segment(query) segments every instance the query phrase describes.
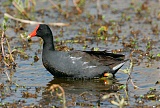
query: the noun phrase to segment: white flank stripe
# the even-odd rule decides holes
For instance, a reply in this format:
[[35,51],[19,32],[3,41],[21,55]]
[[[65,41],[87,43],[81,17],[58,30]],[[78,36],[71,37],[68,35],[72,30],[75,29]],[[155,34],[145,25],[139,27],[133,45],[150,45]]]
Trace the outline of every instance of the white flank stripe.
[[98,66],[88,66],[85,68],[93,68]]
[[69,57],[73,60],[78,60],[82,58],[83,57],[71,57],[73,56]]

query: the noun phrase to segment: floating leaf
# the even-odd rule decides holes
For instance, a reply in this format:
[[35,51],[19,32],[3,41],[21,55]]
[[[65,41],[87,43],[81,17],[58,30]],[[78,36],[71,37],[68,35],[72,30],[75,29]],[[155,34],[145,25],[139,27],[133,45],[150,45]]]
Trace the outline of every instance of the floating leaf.
[[98,36],[102,36],[108,31],[108,27],[104,26],[102,26],[98,29],[97,34]]
[[147,98],[153,98],[157,95],[153,94],[151,95],[147,95]]
[[159,54],[158,52],[157,57],[160,57],[160,53]]
[[126,85],[122,85],[118,87],[120,88],[118,89],[125,89],[126,87]]

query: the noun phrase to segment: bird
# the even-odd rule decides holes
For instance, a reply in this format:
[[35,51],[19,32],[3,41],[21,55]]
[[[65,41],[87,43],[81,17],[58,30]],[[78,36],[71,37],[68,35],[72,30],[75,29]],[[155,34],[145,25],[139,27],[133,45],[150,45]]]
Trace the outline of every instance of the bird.
[[42,59],[43,66],[56,78],[63,77],[82,78],[86,79],[95,78],[99,77],[98,78],[107,76],[106,72],[107,73],[112,76],[115,77],[115,75],[117,72],[128,60],[124,60],[125,56],[126,55],[120,54],[118,54],[110,53],[104,50],[105,51],[84,51],[78,50],[64,51],[60,51],[55,49],[54,40],[51,29],[50,28],[47,24],[38,24],[34,30],[28,35],[28,38],[31,38],[36,36],[42,38],[43,42]]

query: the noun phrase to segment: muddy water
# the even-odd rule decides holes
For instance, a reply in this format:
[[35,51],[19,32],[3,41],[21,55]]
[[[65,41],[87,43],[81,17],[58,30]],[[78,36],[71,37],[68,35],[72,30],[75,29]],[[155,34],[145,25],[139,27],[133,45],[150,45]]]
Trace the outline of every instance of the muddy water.
[[[35,12],[30,13],[35,17],[36,21],[53,22],[59,22],[70,23],[70,26],[66,27],[51,27],[55,38],[55,44],[58,45],[59,41],[74,40],[78,40],[74,37],[80,37],[80,39],[84,39],[86,43],[80,42],[73,43],[69,42],[64,43],[60,46],[66,46],[72,48],[76,50],[89,50],[94,47],[100,50],[107,50],[109,51],[122,49],[121,53],[125,54],[128,59],[130,54],[135,48],[145,53],[147,49],[146,48],[147,42],[153,42],[152,48],[150,52],[155,56],[160,52],[160,28],[158,27],[158,34],[154,35],[152,28],[160,24],[160,20],[157,19],[157,15],[160,9],[160,2],[156,1],[152,1],[148,2],[148,10],[143,10],[137,16],[137,9],[141,8],[141,6],[144,2],[144,0],[139,1],[139,0],[134,1],[134,5],[135,6],[131,7],[131,1],[121,0],[112,0],[108,1],[102,0],[100,3],[102,7],[102,11],[103,19],[98,19],[97,15],[96,2],[95,0],[86,1],[86,2],[83,8],[84,12],[78,15],[73,3],[70,0],[68,10],[69,14],[69,18],[66,18],[55,9],[51,8],[50,2],[44,0],[41,2],[37,2],[35,8]],[[25,29],[15,32],[15,28],[18,28],[24,24],[10,20],[9,26],[6,34],[10,40],[10,44],[12,49],[18,49],[24,50],[25,54],[17,54],[15,56],[15,61],[17,65],[16,69],[7,71],[11,77],[13,83],[14,82],[20,86],[16,88],[15,84],[10,84],[6,82],[7,78],[5,74],[0,74],[0,82],[5,84],[4,89],[0,89],[1,91],[1,104],[3,105],[7,103],[15,103],[19,107],[36,105],[34,106],[50,107],[52,106],[61,107],[62,105],[61,99],[54,94],[53,96],[45,90],[53,84],[58,84],[62,86],[65,92],[66,96],[66,100],[67,106],[74,107],[74,106],[81,107],[101,106],[102,107],[117,107],[109,102],[112,99],[101,100],[102,96],[109,93],[118,93],[122,96],[127,100],[126,91],[118,89],[120,85],[125,85],[128,77],[129,76],[121,71],[118,72],[115,79],[99,80],[88,80],[66,79],[58,79],[53,77],[43,66],[41,60],[42,45],[42,41],[38,38],[33,38],[31,43],[27,41],[29,40],[20,37],[20,34],[26,32],[27,34],[33,30],[36,25],[32,25],[26,24],[23,28]],[[133,85],[130,82],[128,85],[128,107],[148,106],[154,106],[159,105],[160,97],[158,97],[160,89],[160,85],[155,83],[160,80],[160,64],[159,60],[152,59],[148,59],[148,56],[143,56],[143,59],[138,59],[139,53],[135,53],[133,56],[133,60],[139,60],[139,62],[135,62],[132,73],[132,79],[135,85],[139,87],[138,89],[134,89]],[[114,39],[114,35],[109,36],[106,40],[97,40],[95,33],[102,25],[106,25],[110,22],[114,22],[108,27],[115,29],[112,31],[108,31],[109,35],[115,30],[118,36],[118,40]],[[7,5],[3,5],[4,1],[2,0],[1,2],[1,16],[0,20],[2,23],[3,17],[3,13],[7,12],[12,15],[18,17],[18,12],[14,6],[8,3]],[[157,90],[157,99],[152,100],[140,98],[135,98],[135,96],[142,96],[148,93],[151,87]],[[138,47],[133,48],[133,47],[130,48],[123,46],[123,43],[130,43],[130,39],[135,39]],[[36,98],[32,97],[27,97],[22,93],[27,92],[37,95]],[[137,30],[141,31],[135,36],[131,35],[131,31],[137,31]],[[122,13],[125,13],[126,19],[128,16],[131,20],[126,20],[122,19]],[[65,0],[60,3],[62,5],[62,9],[65,10]],[[35,52],[40,60],[34,62]],[[128,61],[122,69],[129,67],[129,63]],[[87,49],[84,49],[84,45],[88,45]],[[119,28],[122,32],[117,32]],[[6,9],[13,9],[9,11]],[[23,57],[25,55],[28,57]],[[58,2],[55,1],[58,5]]]

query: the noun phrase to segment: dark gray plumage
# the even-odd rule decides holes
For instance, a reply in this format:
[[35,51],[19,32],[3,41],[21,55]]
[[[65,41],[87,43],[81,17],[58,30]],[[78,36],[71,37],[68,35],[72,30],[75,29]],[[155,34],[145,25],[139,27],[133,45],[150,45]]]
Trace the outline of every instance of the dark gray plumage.
[[113,74],[113,75],[123,66],[126,61],[125,59],[124,61],[124,55],[120,54],[106,53],[108,52],[102,51],[71,51],[67,52],[59,51],[55,50],[54,46],[52,33],[48,25],[43,24],[39,24],[34,31],[29,35],[30,37],[37,36],[42,38],[44,42],[43,44],[42,61],[45,68],[55,77],[70,77],[81,78],[85,78],[102,77],[104,73],[108,72]]

